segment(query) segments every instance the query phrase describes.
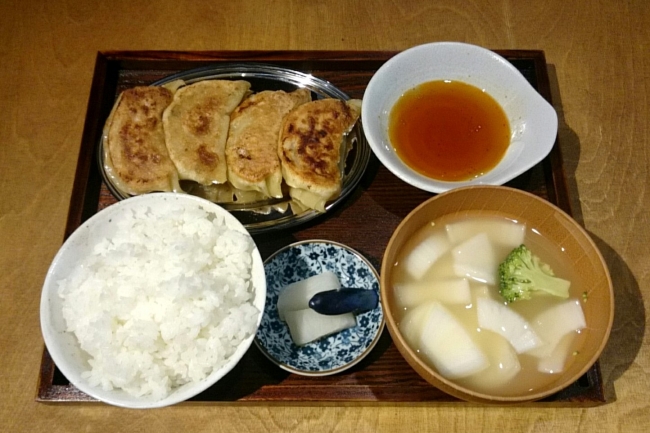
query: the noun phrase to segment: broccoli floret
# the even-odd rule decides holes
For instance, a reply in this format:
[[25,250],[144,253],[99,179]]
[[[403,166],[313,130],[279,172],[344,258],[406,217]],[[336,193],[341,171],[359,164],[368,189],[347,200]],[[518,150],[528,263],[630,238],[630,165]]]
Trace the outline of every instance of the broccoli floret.
[[499,265],[499,292],[506,301],[510,303],[519,300],[526,299],[530,299],[533,292],[540,291],[563,298],[569,298],[569,292],[570,282],[554,276],[552,269],[531,252],[526,246],[522,244],[510,252],[506,259]]

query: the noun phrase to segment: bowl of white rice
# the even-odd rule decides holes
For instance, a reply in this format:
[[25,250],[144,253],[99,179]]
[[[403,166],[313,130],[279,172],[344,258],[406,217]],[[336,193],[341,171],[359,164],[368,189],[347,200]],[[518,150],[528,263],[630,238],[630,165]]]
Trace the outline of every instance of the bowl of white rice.
[[240,222],[220,206],[198,197],[172,193],[154,193],[126,199],[100,211],[80,226],[65,242],[55,257],[45,279],[41,301],[41,327],[47,349],[57,367],[75,387],[92,397],[109,404],[129,408],[151,408],[167,406],[192,398],[213,385],[233,368],[249,348],[260,324],[266,296],[266,282],[263,262],[254,241]]

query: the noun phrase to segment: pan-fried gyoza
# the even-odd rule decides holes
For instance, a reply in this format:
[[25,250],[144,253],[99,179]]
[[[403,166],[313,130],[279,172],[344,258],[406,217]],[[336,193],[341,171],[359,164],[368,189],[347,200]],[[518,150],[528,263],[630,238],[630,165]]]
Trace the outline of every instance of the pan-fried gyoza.
[[245,80],[200,80],[188,85],[179,80],[163,86],[135,87],[120,95],[106,124],[104,146],[107,173],[117,189],[129,194],[138,194],[154,191],[183,191],[219,202],[238,206],[270,199],[282,199],[268,204],[274,206],[284,203],[281,209],[286,209],[287,203],[282,197],[289,197],[295,214],[308,209],[324,212],[326,203],[338,197],[341,191],[345,159],[351,146],[346,137],[360,116],[360,100],[321,99],[311,102],[311,91],[303,88],[290,92],[280,90],[252,92],[250,83]]
[[135,195],[155,191],[171,191],[180,189],[178,185],[178,173],[170,158],[165,142],[162,119],[163,110],[172,102],[173,94],[169,89],[161,87],[140,86],[125,90],[120,94],[105,125],[103,146],[105,170],[115,185],[125,193]]
[[249,91],[251,85],[247,81],[205,80],[180,88],[175,94],[172,103],[168,106],[163,115],[166,144],[171,158],[177,168],[181,180],[191,180],[204,185],[224,183],[227,179],[227,173],[225,157],[225,149],[231,114]]
[[226,148],[226,158],[229,182],[236,188],[245,191],[258,191],[267,197],[282,197],[282,174],[277,149],[277,144],[283,120],[295,107],[310,101],[310,92],[306,89],[299,89],[290,93],[282,91],[264,91],[254,94],[243,101],[235,110],[232,115]]
[[284,180],[290,188],[291,197],[305,207],[324,212],[326,202],[340,195],[344,156],[343,147],[345,135],[354,125],[360,115],[360,100],[351,100],[346,102],[336,99],[323,99],[310,102],[299,106],[286,117],[281,132],[278,149]]

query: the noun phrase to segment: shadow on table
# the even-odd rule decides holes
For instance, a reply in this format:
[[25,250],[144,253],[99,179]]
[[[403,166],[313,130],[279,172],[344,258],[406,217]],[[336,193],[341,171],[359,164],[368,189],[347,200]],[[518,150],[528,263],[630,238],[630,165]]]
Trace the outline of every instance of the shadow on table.
[[[638,284],[632,272],[621,256],[607,243],[590,232],[591,237],[601,252],[609,269],[613,284],[615,308],[614,321],[610,338],[600,358],[600,366],[605,397],[608,404],[616,401],[615,383],[635,360],[641,348],[645,329],[646,318],[642,295]],[[572,215],[584,228],[584,219],[581,207],[575,174],[580,155],[581,148],[578,135],[568,126],[565,120],[562,99],[554,65],[548,65],[549,78],[553,104],[558,114],[558,136],[561,147],[567,187],[571,203]]]
[[606,402],[610,403],[616,401],[615,383],[636,359],[641,348],[645,331],[646,316],[642,295],[638,284],[631,270],[619,254],[605,242],[590,232],[589,233],[601,252],[609,269],[613,285],[615,308],[613,325],[609,340],[600,358],[600,365]]

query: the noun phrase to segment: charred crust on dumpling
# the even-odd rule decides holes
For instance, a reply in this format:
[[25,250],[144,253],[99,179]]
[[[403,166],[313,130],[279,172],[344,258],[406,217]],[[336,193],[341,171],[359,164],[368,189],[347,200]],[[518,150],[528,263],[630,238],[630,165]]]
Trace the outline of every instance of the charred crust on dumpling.
[[226,144],[226,163],[228,171],[228,180],[234,187],[243,191],[256,191],[267,197],[282,197],[282,174],[279,155],[278,142],[285,118],[295,107],[310,101],[311,95],[307,89],[298,89],[290,93],[280,90],[274,91],[268,90],[254,94],[245,99],[232,114],[228,140]]
[[222,184],[227,181],[227,172],[225,150],[231,116],[250,90],[250,83],[243,80],[206,80],[193,83],[177,90],[172,103],[165,111],[163,118],[165,137],[170,156],[178,170],[179,178],[183,180],[190,180],[202,185]]
[[104,142],[106,159],[106,165],[110,167],[114,182],[119,183],[121,189],[130,194],[136,194],[158,190],[170,190],[176,170],[170,159],[165,145],[162,124],[162,112],[171,103],[173,95],[170,90],[160,87],[139,86],[125,90],[121,93],[107,121],[105,131],[106,137]]
[[287,116],[279,144],[279,152],[281,159],[284,178],[288,185],[293,189],[308,191],[321,197],[319,207],[322,207],[322,201],[331,199],[339,194],[341,189],[343,148],[345,135],[353,126],[360,114],[359,110],[353,111],[347,102],[336,99],[322,99],[302,105]]
[[216,153],[212,152],[208,149],[206,145],[199,145],[197,152],[199,160],[201,163],[207,166],[212,166],[216,165],[219,161],[219,157]]

